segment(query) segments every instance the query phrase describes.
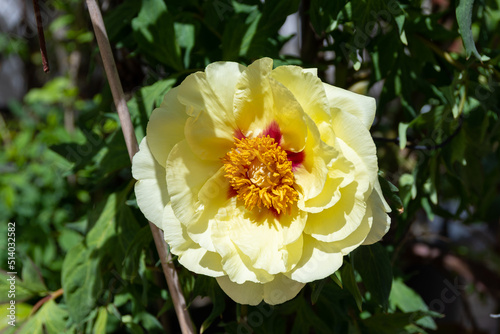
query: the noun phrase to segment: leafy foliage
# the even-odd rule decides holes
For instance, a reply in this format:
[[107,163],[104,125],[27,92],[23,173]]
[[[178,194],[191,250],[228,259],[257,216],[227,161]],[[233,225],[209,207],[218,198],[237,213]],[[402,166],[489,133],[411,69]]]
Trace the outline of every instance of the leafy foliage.
[[[382,190],[393,210],[391,229],[381,244],[362,246],[344,259],[344,265],[334,276],[309,284],[296,298],[282,305],[239,306],[225,296],[214,279],[194,274],[179,266],[178,271],[196,327],[203,333],[422,333],[439,328],[438,315],[411,286],[415,262],[411,250],[416,243],[423,244],[413,230],[418,221],[438,219],[461,222],[465,226],[494,226],[500,215],[500,125],[499,109],[500,69],[500,3],[496,0],[461,0],[424,9],[421,1],[241,0],[180,1],[160,0],[108,2],[104,14],[107,31],[112,45],[138,139],[145,137],[147,121],[153,109],[160,104],[165,93],[189,75],[214,61],[229,60],[248,64],[258,57],[271,56],[277,64],[294,64],[319,68],[319,75],[338,86],[377,97],[377,116],[371,131],[377,143]],[[22,103],[13,101],[0,113],[0,208],[1,234],[7,235],[7,222],[16,222],[16,285],[17,327],[21,333],[105,333],[178,331],[172,302],[163,277],[147,221],[139,211],[133,196],[129,157],[98,56],[83,0],[61,1],[48,1],[45,10],[47,40],[53,42],[51,54],[60,68],[48,79],[40,79],[38,73],[30,73],[32,84]],[[442,253],[462,256],[498,279],[500,272],[498,250],[487,248],[480,253],[456,243],[443,244],[435,241]],[[5,57],[19,54],[32,69],[39,48],[21,35],[0,33],[0,49]],[[301,23],[299,56],[282,54],[282,46],[293,37],[278,33],[289,15],[297,11]],[[8,274],[0,273],[0,304],[8,303]],[[499,288],[478,277],[493,292]],[[7,263],[7,252],[1,253],[0,262]],[[0,239],[0,249],[7,249],[4,237]],[[449,239],[446,233],[436,240]],[[15,329],[2,325],[11,334]]]

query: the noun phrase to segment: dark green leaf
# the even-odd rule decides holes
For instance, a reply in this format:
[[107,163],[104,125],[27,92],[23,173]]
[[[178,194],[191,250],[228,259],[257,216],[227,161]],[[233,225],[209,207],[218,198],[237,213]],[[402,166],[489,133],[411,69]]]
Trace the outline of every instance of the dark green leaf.
[[344,262],[344,263],[340,271],[341,273],[342,283],[345,288],[350,292],[353,297],[355,301],[359,311],[362,311],[362,297],[358,285],[357,285],[353,268],[349,262]]
[[468,59],[472,53],[479,60],[481,60],[481,57],[476,48],[473,37],[471,27],[473,10],[473,6],[474,0],[460,0],[456,9],[456,14],[460,32],[466,51],[466,56]]
[[388,256],[383,246],[378,243],[371,245],[361,246],[353,252],[351,257],[353,266],[359,273],[367,290],[371,293],[373,299],[385,309],[388,307],[388,300],[391,289],[393,276],[392,275],[392,267]]
[[[427,311],[428,307],[420,296],[407,286],[403,282],[400,278],[393,281],[391,292],[389,297],[391,306],[393,308],[398,307],[401,311],[406,312]],[[437,329],[436,324],[431,316],[426,316],[416,321],[416,324],[426,328],[433,329],[433,330]]]
[[132,20],[132,25],[135,37],[140,49],[143,53],[152,57],[159,62],[167,65],[179,71],[183,69],[183,65],[181,59],[181,53],[175,37],[174,20],[172,16],[168,11],[166,6],[163,0],[144,0],[140,11],[137,17]]
[[89,249],[82,244],[79,244],[72,248],[64,259],[62,271],[62,286],[64,290],[64,296],[70,316],[76,323],[82,322],[94,307],[97,299],[101,293],[102,283],[99,267],[99,259],[93,253],[92,249]]

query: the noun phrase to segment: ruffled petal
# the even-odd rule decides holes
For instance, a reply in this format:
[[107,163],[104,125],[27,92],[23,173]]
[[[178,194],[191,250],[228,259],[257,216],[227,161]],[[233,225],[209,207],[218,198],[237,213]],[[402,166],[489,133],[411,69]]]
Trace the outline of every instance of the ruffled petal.
[[281,66],[276,68],[272,71],[271,76],[285,86],[293,95],[302,107],[304,111],[315,123],[320,131],[322,139],[326,142],[335,137],[331,125],[331,118],[329,102],[326,95],[322,82],[317,76],[317,71],[314,73],[297,66]]
[[371,208],[373,217],[373,223],[370,231],[366,239],[363,243],[363,245],[367,245],[372,244],[380,240],[388,231],[390,227],[391,220],[387,212],[390,212],[391,210],[389,206],[385,200],[383,196],[379,181],[377,180],[373,191],[368,200],[368,204]]
[[316,213],[320,212],[331,207],[339,201],[341,196],[341,189],[345,187],[354,181],[354,166],[348,160],[343,157],[338,157],[332,164],[329,169],[326,181],[320,193],[316,196],[303,202],[299,202],[299,207],[307,212]]
[[366,204],[363,197],[357,196],[357,182],[355,181],[340,190],[340,198],[338,202],[330,208],[309,216],[304,232],[312,236],[316,239],[325,242],[330,242],[342,240],[351,234],[359,227],[366,212]]
[[235,301],[240,304],[257,305],[263,300],[270,305],[280,304],[292,299],[298,294],[305,284],[294,281],[285,276],[280,274],[275,277],[273,281],[263,284],[250,282],[246,282],[242,284],[234,283],[227,276],[219,277],[218,276],[217,281],[222,290]]
[[177,218],[184,224],[188,225],[197,211],[203,210],[203,206],[198,199],[198,193],[207,180],[213,176],[220,168],[222,164],[220,161],[212,161],[202,160],[193,153],[186,141],[182,141],[174,146],[167,160],[166,173],[166,177],[168,189],[170,196],[173,210]]
[[288,270],[295,265],[300,257],[300,243],[294,244],[301,236],[307,219],[307,213],[300,211],[294,206],[290,215],[281,214],[278,218],[273,214],[263,210],[259,212],[258,210],[248,211],[244,207],[236,205],[227,205],[217,216],[217,221],[213,224],[214,229],[213,236],[217,235],[214,245],[218,249],[219,240],[225,241],[220,237],[225,235],[238,252],[231,255],[238,256],[244,254],[244,259],[249,268],[257,270],[263,270],[270,274],[276,274]]
[[336,147],[348,161],[352,163],[355,168],[355,179],[358,183],[359,191],[363,193],[368,197],[378,177],[378,166],[376,154],[376,148],[370,133],[356,117],[348,113],[338,110],[333,113],[332,125],[336,136]]
[[280,134],[280,140],[279,144],[286,150],[296,152],[302,151],[307,137],[307,126],[305,122],[305,114],[300,105],[288,89],[276,80],[270,77],[270,73],[272,68],[272,60],[268,58],[263,58],[250,65],[242,75],[236,87],[234,106],[235,116],[237,125],[244,135],[248,137],[256,137],[264,133],[272,124],[277,124]]
[[216,277],[224,275],[221,263],[222,259],[218,253],[208,251],[197,244],[190,239],[186,231],[186,227],[176,218],[174,213],[169,203],[164,210],[163,225],[164,235],[165,241],[169,244],[171,252],[176,255],[178,255],[178,262],[191,271],[200,274]]
[[147,135],[149,148],[159,164],[165,168],[168,155],[175,144],[184,139],[184,126],[188,117],[185,106],[178,101],[177,96],[179,87],[176,87],[169,90],[160,106],[153,111],[147,126]]
[[132,174],[134,178],[138,180],[135,186],[135,192],[138,206],[148,220],[152,222],[157,226],[161,228],[164,207],[169,203],[169,195],[167,189],[165,168],[161,166],[153,156],[149,148],[146,136],[140,143],[139,151],[134,155],[132,165]]
[[221,277],[217,277],[217,281],[222,290],[228,295],[231,299],[240,304],[254,305],[258,305],[262,301],[264,293],[264,284],[252,282],[248,281],[243,283],[236,283],[230,280],[229,276],[223,276]]
[[205,70],[206,75],[206,79],[221,103],[221,104],[225,109],[226,114],[231,115],[233,114],[233,102],[236,85],[241,75],[246,69],[246,67],[234,62],[216,62],[208,65]]
[[187,231],[191,239],[207,250],[215,252],[215,248],[213,244],[212,235],[212,226],[214,222],[214,218],[220,208],[224,208],[230,200],[229,194],[230,192],[230,186],[228,180],[224,177],[225,173],[224,167],[221,167],[202,187],[198,194],[198,198],[203,206],[203,210],[198,211],[196,215],[192,218],[192,222],[187,227]]
[[[179,87],[178,98],[180,102],[186,106],[188,114],[191,116],[187,121],[184,130],[186,139],[193,152],[201,159],[218,160],[223,157],[228,150],[232,147],[234,134],[236,129],[236,125],[232,111],[232,105],[225,105],[228,93],[220,90],[227,88],[224,86],[220,87],[216,86],[212,86],[207,78],[207,74],[203,72],[198,72],[188,76]],[[225,101],[219,100],[221,96]],[[213,69],[208,71],[213,74]]]
[[263,298],[265,303],[272,305],[280,304],[292,299],[298,294],[305,285],[305,284],[290,279],[282,274],[278,274],[280,275],[276,275],[274,280],[268,283],[264,284],[264,294]]
[[324,143],[320,138],[319,132],[313,121],[307,115],[308,133],[306,145],[304,149],[304,161],[293,169],[296,183],[300,186],[302,195],[299,201],[299,209],[307,211],[303,202],[317,196],[323,190],[328,174],[329,168],[338,154],[336,149]]
[[374,98],[362,95],[340,88],[327,84],[323,84],[331,108],[337,108],[345,112],[352,114],[360,120],[366,129],[370,128],[374,120],[376,109],[376,102]]
[[343,260],[343,255],[340,248],[332,244],[321,242],[307,235],[304,235],[304,244],[302,258],[294,269],[288,273],[285,274],[294,281],[305,283],[324,278],[332,274],[341,267]]

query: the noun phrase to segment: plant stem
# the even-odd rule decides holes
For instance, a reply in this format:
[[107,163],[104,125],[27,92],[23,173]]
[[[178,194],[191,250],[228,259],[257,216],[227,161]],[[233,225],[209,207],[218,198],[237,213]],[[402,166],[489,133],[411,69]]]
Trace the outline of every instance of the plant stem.
[[[138,146],[133,127],[116,66],[100,9],[97,4],[96,0],[86,0],[87,5],[106,73],[119,117],[129,156],[131,160],[134,155],[138,150]],[[182,333],[194,333],[194,328],[189,314],[187,308],[178,277],[167,245],[164,240],[163,233],[157,226],[149,222],[155,243],[161,262],[163,270],[174,306]]]
[[48,73],[50,70],[48,62],[46,46],[42,21],[41,14],[38,2],[38,0],[33,0],[33,3],[36,20],[38,36],[39,40],[40,48],[42,59],[43,69],[45,73]]

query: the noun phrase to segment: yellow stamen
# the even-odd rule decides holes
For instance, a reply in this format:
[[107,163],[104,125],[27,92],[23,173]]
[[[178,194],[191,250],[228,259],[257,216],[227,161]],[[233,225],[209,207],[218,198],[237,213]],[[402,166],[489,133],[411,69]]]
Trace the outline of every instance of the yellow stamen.
[[235,139],[235,148],[231,149],[223,159],[226,173],[225,177],[229,179],[230,184],[237,194],[237,198],[243,202],[248,210],[252,210],[255,206],[260,207],[273,208],[279,214],[284,211],[289,214],[293,205],[298,199],[298,192],[293,188],[294,182],[294,175],[292,171],[292,162],[287,159],[287,153],[269,136],[266,137]]

